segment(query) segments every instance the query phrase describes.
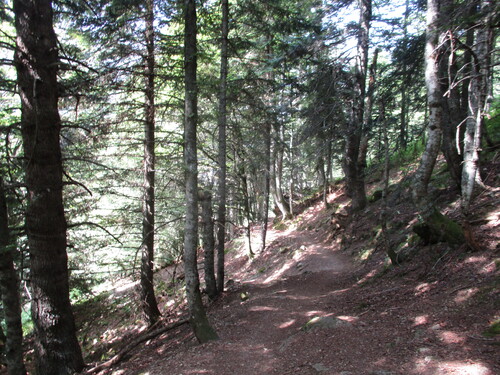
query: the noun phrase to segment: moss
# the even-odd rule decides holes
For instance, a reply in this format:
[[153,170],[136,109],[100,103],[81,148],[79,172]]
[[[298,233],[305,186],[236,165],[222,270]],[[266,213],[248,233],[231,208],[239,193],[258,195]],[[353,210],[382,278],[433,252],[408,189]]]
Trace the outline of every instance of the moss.
[[463,230],[459,224],[442,214],[437,210],[433,210],[431,214],[426,217],[425,221],[414,226],[413,231],[423,240],[424,244],[435,244],[439,242],[445,242],[451,245],[460,245],[466,242]]
[[375,190],[372,195],[368,197],[368,201],[369,203],[373,203],[379,200],[383,197],[383,190]]
[[493,337],[500,334],[500,318],[492,322],[486,331],[483,332],[483,335],[487,337]]
[[357,256],[357,259],[360,261],[365,261],[370,258],[370,257],[375,251],[375,247],[370,247],[360,250]]
[[275,228],[273,229],[280,230],[285,230],[289,227],[288,226],[285,221],[278,221],[280,222],[276,222],[273,227]]
[[249,299],[249,293],[247,292],[242,292],[241,291],[240,296],[241,301],[245,301]]

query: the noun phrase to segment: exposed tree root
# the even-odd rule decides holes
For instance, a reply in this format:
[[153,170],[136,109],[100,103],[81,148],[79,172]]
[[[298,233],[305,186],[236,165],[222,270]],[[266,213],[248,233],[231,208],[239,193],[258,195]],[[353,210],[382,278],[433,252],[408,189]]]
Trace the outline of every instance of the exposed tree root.
[[189,319],[183,319],[174,323],[156,330],[148,332],[134,340],[127,345],[117,354],[113,357],[107,361],[101,364],[87,370],[81,374],[87,375],[94,374],[111,367],[117,364],[130,352],[136,347],[143,342],[151,339],[157,336],[174,329],[185,324],[189,323]]

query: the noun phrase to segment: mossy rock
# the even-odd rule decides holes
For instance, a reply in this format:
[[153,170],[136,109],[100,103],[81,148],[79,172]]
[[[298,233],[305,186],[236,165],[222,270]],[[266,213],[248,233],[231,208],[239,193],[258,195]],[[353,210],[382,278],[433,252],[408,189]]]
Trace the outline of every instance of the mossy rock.
[[288,229],[288,226],[286,222],[279,220],[281,221],[275,222],[273,226],[275,230],[284,230]]
[[243,302],[248,300],[249,298],[249,293],[247,292],[241,292],[240,295],[241,302],[242,300]]
[[417,224],[413,227],[413,231],[420,237],[425,244],[435,244],[441,242],[445,242],[451,245],[460,245],[466,242],[462,227],[457,223],[436,210],[435,210],[421,223]]
[[383,190],[375,190],[371,196],[367,198],[369,203],[373,203],[379,200],[383,197]]
[[492,337],[496,336],[500,334],[500,318],[498,319],[497,319],[492,323],[490,325],[487,330],[483,332],[483,335],[487,337]]

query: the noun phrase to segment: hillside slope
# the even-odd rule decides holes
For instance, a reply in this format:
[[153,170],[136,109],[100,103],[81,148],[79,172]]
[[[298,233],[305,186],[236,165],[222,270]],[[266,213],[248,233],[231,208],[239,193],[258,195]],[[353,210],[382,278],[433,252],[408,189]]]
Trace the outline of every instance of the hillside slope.
[[[474,228],[482,245],[481,252],[469,253],[465,245],[454,250],[443,244],[424,246],[417,243],[411,234],[411,225],[416,222],[415,213],[408,203],[408,189],[401,184],[391,194],[389,201],[395,214],[388,222],[390,245],[406,255],[406,261],[397,267],[390,267],[380,237],[380,201],[372,203],[364,212],[353,218],[344,215],[343,207],[347,201],[341,188],[332,189],[327,209],[318,201],[281,230],[269,229],[269,247],[253,259],[247,258],[243,238],[232,242],[228,256],[228,286],[224,296],[208,307],[209,316],[220,337],[219,341],[198,346],[187,324],[147,342],[132,352],[129,358],[101,374],[128,375],[199,374],[234,375],[259,374],[414,375],[492,375],[500,372],[498,357],[499,336],[483,334],[500,318],[498,237],[500,222],[498,207],[499,190],[494,188],[476,202],[477,221]],[[443,203],[442,209],[452,217],[456,212],[455,193],[446,188],[436,193]]]

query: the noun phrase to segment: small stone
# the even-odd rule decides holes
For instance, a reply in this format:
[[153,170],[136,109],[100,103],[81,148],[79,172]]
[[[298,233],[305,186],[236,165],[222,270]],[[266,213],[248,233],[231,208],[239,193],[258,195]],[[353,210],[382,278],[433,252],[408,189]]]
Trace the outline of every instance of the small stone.
[[322,363],[318,363],[311,366],[318,372],[324,372],[329,371],[329,368],[325,366]]
[[291,249],[288,247],[284,247],[282,248],[281,248],[279,252],[281,253],[279,254],[283,254],[289,251]]
[[249,299],[249,295],[248,292],[244,292],[240,293],[240,299],[243,301],[245,301]]
[[305,331],[316,329],[334,329],[343,326],[351,326],[352,324],[346,321],[331,316],[329,317],[314,317],[305,324],[302,329]]

